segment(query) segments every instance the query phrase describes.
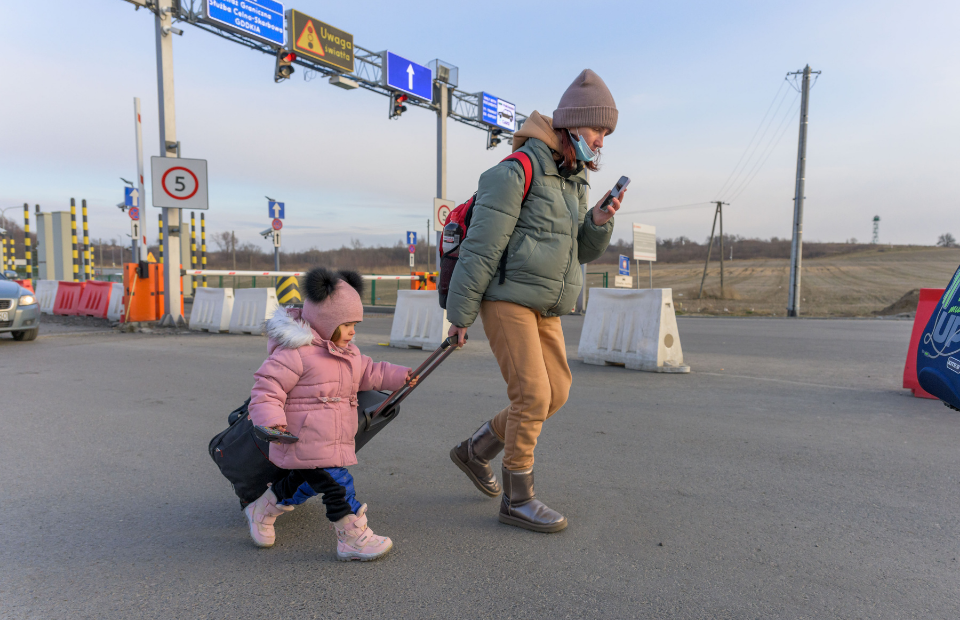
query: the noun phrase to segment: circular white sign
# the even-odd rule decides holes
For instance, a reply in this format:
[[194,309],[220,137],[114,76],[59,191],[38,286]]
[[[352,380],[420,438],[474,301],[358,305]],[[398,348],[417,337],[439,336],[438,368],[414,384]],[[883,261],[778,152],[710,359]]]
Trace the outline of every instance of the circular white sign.
[[450,207],[446,205],[441,205],[437,211],[437,218],[441,225],[442,226],[445,222],[451,211]]
[[169,196],[177,200],[186,200],[193,197],[197,193],[199,186],[199,182],[196,175],[186,167],[178,166],[171,168],[164,173],[161,180],[161,186],[164,192]]

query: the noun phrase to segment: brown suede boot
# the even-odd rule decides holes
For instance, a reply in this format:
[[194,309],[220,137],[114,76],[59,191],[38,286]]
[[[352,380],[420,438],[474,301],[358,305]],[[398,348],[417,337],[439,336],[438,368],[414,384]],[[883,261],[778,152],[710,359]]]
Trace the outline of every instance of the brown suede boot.
[[489,464],[490,459],[495,458],[504,447],[504,442],[499,439],[489,421],[482,426],[468,439],[457,444],[450,452],[451,459],[470,479],[479,491],[494,498],[503,491]]
[[533,470],[515,471],[510,471],[503,467],[502,472],[504,490],[499,515],[499,522],[538,532],[556,532],[565,528],[568,523],[564,516],[548,507],[540,501],[535,498]]

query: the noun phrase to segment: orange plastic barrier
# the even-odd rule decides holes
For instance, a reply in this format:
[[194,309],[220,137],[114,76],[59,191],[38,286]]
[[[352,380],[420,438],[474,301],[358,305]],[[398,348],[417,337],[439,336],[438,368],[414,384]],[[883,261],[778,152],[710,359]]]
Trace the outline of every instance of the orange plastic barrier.
[[74,316],[78,314],[80,301],[86,282],[76,282],[60,281],[58,286],[53,309],[53,315],[70,316]]
[[437,290],[437,281],[439,274],[436,272],[411,272],[411,275],[419,276],[419,280],[411,280],[411,290]]
[[917,353],[920,337],[946,289],[929,289],[921,288],[919,295],[919,301],[912,332],[903,375],[903,387],[910,389],[915,397],[934,399],[938,399],[921,388],[918,382],[917,371]]
[[18,284],[24,288],[28,289],[31,293],[35,293],[32,283],[31,279],[25,279],[23,280],[13,280]]
[[100,318],[106,318],[109,306],[112,288],[112,283],[108,282],[88,281],[80,298],[78,311],[77,314],[81,316],[90,316]]

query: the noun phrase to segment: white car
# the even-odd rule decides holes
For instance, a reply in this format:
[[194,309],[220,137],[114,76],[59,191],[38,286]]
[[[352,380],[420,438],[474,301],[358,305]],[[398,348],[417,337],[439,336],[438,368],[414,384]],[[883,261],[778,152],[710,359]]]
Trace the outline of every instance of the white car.
[[10,270],[0,273],[0,333],[10,332],[16,341],[31,341],[37,338],[40,320],[40,309],[36,297],[30,290],[23,287],[13,280],[17,277],[16,272]]

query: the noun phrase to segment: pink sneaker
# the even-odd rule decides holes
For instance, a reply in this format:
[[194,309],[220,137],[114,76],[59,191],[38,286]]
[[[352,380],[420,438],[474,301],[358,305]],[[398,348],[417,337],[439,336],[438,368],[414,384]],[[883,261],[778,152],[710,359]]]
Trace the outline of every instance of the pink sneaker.
[[388,553],[392,548],[391,538],[375,535],[367,525],[367,519],[366,515],[367,505],[363,504],[356,514],[350,514],[335,522],[334,526],[338,540],[337,553],[338,561],[349,561],[353,560],[366,561],[374,560]]
[[274,522],[279,515],[293,510],[295,506],[287,506],[277,505],[277,497],[269,487],[258,499],[247,506],[244,511],[248,521],[250,534],[255,544],[260,547],[271,547],[275,542],[275,535]]

